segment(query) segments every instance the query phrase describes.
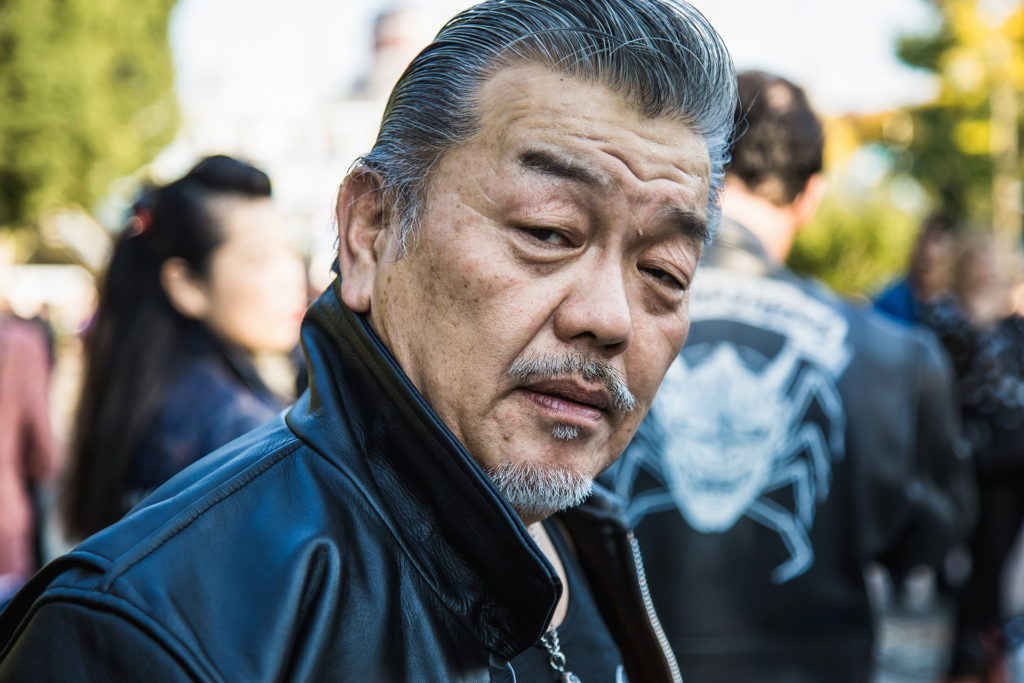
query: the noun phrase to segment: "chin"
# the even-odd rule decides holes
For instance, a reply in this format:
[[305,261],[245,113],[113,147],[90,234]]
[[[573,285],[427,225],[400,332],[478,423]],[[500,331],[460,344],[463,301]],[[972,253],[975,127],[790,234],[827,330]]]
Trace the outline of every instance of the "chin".
[[506,461],[485,470],[503,496],[522,519],[543,519],[557,512],[582,503],[591,492],[593,485],[593,476],[588,472],[581,472],[573,468],[545,463],[531,463],[515,461]]

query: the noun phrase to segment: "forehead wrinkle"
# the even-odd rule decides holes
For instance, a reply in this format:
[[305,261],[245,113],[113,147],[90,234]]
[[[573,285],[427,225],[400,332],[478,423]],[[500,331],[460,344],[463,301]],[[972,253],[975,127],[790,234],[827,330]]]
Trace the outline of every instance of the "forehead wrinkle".
[[[675,163],[669,163],[672,169],[682,174],[683,178],[674,178],[668,173],[641,175],[640,170],[623,155],[612,148],[603,148],[602,151],[622,164],[626,169],[639,183],[641,201],[645,201],[655,184],[666,182],[685,189],[688,199],[698,196],[701,190],[706,188],[707,182],[706,177],[688,171]],[[679,225],[681,233],[702,244],[710,234],[706,218],[698,211],[678,206],[662,194],[665,205],[657,211],[659,215]],[[626,183],[622,183],[623,188],[627,187]],[[705,208],[701,203],[700,209]]]
[[[643,168],[644,162],[662,151],[670,152],[676,148],[671,145],[641,135],[633,134],[639,142],[636,148],[648,151],[647,157],[639,157],[634,161],[613,146],[602,146],[599,150],[615,159],[626,168],[629,173],[642,182],[649,182],[661,179],[681,185],[680,179],[672,178],[668,172],[660,172],[657,168],[649,170]],[[671,158],[671,153],[660,154],[662,164],[681,174],[684,180],[693,182],[700,186],[705,186],[707,182],[707,174],[702,175],[699,170],[692,170],[687,166],[683,166]]]

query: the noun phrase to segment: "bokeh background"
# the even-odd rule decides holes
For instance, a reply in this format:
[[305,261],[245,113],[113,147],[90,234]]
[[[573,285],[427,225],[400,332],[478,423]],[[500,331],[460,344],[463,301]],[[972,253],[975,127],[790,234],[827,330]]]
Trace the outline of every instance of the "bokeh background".
[[[142,6],[120,0],[1,0],[0,7],[0,263],[5,264],[0,287],[17,311],[29,315],[46,301],[60,332],[73,332],[89,305],[84,299],[133,198],[146,183],[166,181],[184,172],[203,154],[221,152],[243,156],[269,172],[292,235],[309,260],[314,283],[326,283],[332,239],[331,218],[335,189],[352,160],[370,147],[389,87],[413,54],[464,1],[408,0],[402,4],[348,0],[254,0],[241,4],[227,0],[155,0]],[[1024,83],[1024,6],[1012,0],[864,0],[854,4],[809,0],[697,0],[697,4],[725,36],[739,68],[761,68],[779,73],[804,86],[827,122],[829,195],[814,225],[801,236],[790,264],[818,276],[847,295],[868,296],[904,266],[917,224],[927,211],[940,207],[1013,244],[1019,241],[1021,220],[1020,137]]]
[[[65,439],[80,371],[80,332],[92,313],[96,279],[134,200],[145,186],[179,177],[203,154],[224,153],[240,156],[269,172],[288,231],[306,259],[314,288],[327,285],[334,241],[332,222],[335,191],[353,160],[371,146],[389,88],[412,57],[449,16],[469,3],[451,0],[409,0],[399,3],[370,0],[148,0],[0,0],[0,301],[23,317],[46,316],[55,331],[58,358],[53,395],[55,431]],[[936,208],[955,215],[976,231],[995,235],[1010,271],[1017,267],[1022,225],[1021,142],[1024,113],[1024,4],[1013,0],[861,0],[855,4],[815,0],[695,0],[729,44],[738,68],[768,69],[804,86],[826,123],[828,195],[812,225],[800,235],[790,259],[792,268],[818,277],[848,297],[867,299],[904,269],[920,220]],[[924,648],[937,637],[934,624],[915,622],[882,631],[887,644],[911,649],[907,660],[927,660]]]

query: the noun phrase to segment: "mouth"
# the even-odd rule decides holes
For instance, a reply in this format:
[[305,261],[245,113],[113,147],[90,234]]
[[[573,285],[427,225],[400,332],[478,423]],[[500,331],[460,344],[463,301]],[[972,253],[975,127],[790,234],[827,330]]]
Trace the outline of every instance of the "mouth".
[[571,380],[550,379],[537,382],[518,388],[522,393],[545,414],[559,421],[584,427],[593,427],[602,421],[612,405],[611,395],[602,387],[592,388]]

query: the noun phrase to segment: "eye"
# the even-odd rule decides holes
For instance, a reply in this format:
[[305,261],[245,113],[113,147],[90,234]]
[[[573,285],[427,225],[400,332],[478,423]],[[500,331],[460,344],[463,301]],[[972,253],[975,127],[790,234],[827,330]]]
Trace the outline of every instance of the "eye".
[[677,292],[682,293],[686,291],[687,285],[679,278],[666,270],[651,266],[643,266],[638,269],[662,285]]
[[566,235],[561,231],[549,228],[524,228],[524,232],[535,240],[551,246],[570,246],[570,241]]

